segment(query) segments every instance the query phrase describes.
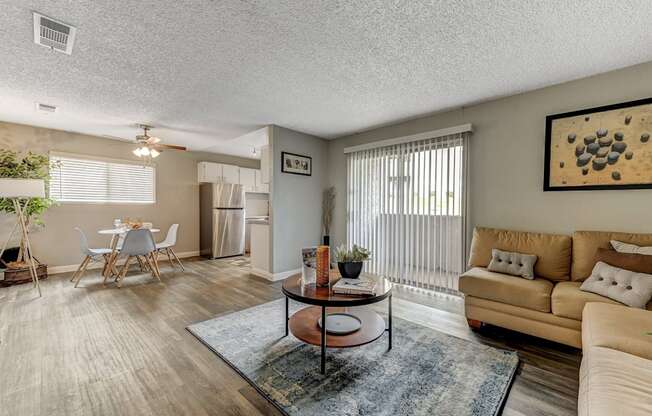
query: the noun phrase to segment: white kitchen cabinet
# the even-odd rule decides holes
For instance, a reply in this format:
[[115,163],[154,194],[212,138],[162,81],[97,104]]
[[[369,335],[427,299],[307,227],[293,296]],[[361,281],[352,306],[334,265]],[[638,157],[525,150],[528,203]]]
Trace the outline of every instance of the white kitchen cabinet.
[[240,169],[238,166],[228,165],[222,165],[222,182],[232,184],[240,184],[240,174],[239,176]]
[[269,184],[267,183],[263,183],[262,170],[263,169],[259,170],[255,170],[255,188],[256,192],[265,193],[269,193]]
[[211,183],[220,182],[222,179],[222,165],[216,163],[206,162],[198,162],[198,183]]
[[261,174],[261,183],[265,184],[269,184],[271,181],[271,156],[271,149],[269,145],[266,145],[261,148],[261,170],[260,168]]
[[245,192],[256,192],[256,174],[257,170],[253,169],[245,168],[240,168],[239,172],[240,184],[243,185]]
[[269,225],[263,224],[251,224],[250,239],[250,258],[252,273],[268,278],[270,277],[269,265],[270,261],[269,238]]

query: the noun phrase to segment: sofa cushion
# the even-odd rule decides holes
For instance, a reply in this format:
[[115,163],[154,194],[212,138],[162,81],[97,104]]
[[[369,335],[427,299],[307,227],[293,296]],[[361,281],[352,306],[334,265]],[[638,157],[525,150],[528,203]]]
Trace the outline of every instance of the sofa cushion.
[[643,273],[638,273],[612,266],[602,262],[597,262],[593,270],[591,276],[584,281],[580,288],[581,290],[598,294],[632,307],[644,309],[652,297],[652,275]]
[[578,402],[578,416],[611,416],[615,415],[630,416],[640,416],[652,414],[652,361],[612,349],[597,347],[593,347],[589,351],[585,351],[580,370],[580,384]]
[[652,274],[652,256],[640,254],[622,253],[610,249],[598,248],[595,260],[596,263],[600,261],[615,267],[640,273]]
[[586,304],[583,312],[582,327],[582,348],[601,347],[615,349],[647,359],[652,359],[652,335],[646,335],[652,332],[652,311],[643,310],[620,305],[590,302]]
[[652,246],[652,234],[630,233],[607,232],[595,231],[577,231],[573,233],[572,242],[573,246],[572,257],[571,280],[576,281],[581,281],[586,279],[591,273],[596,262],[595,257],[598,248],[611,248],[610,241],[616,240],[632,244],[647,246]]
[[550,312],[550,297],[553,287],[553,283],[545,279],[539,278],[529,280],[505,274],[492,272],[485,268],[475,267],[460,276],[459,290],[466,295],[522,307],[543,312]]
[[509,252],[496,249],[492,249],[492,258],[487,268],[491,271],[495,272],[504,273],[529,279],[534,279],[534,265],[537,259],[537,255],[523,254],[524,253]]
[[582,314],[585,304],[589,302],[599,302],[611,304],[620,305],[620,303],[603,296],[596,294],[587,292],[580,290],[581,282],[559,282],[553,288],[551,296],[551,310],[553,314],[562,317],[573,319],[580,321],[582,320]]
[[487,267],[491,261],[493,249],[536,255],[538,259],[534,268],[534,275],[555,281],[569,280],[571,255],[571,240],[569,236],[561,235],[514,231],[496,229],[480,227],[475,227],[470,250],[469,267]]

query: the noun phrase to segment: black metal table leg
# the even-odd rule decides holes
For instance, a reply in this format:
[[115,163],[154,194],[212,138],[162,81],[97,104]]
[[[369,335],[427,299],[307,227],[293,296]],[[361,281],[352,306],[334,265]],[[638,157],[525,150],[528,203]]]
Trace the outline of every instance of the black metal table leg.
[[321,374],[325,374],[326,346],[326,307],[322,306],[322,314],[321,337]]
[[388,347],[388,351],[392,349],[392,296],[391,294],[388,298],[389,310],[388,329],[389,343]]
[[288,336],[289,334],[289,299],[286,295],[285,300],[285,336]]

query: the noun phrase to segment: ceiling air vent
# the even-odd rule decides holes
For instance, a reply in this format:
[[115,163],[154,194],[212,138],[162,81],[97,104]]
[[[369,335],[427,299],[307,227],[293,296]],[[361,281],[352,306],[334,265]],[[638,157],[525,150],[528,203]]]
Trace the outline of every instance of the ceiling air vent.
[[57,107],[53,105],[50,105],[36,102],[36,109],[38,112],[47,113],[54,113],[57,111]]
[[69,55],[71,54],[77,28],[35,12],[33,13],[34,31],[34,42],[55,51],[61,52]]

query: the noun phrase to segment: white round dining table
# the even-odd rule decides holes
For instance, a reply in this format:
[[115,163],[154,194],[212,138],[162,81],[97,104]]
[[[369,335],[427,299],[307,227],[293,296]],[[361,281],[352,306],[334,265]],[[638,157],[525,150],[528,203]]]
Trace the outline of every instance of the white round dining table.
[[[115,268],[115,262],[117,258],[118,253],[117,246],[119,239],[118,237],[125,234],[132,229],[125,227],[119,228],[111,228],[98,230],[98,234],[105,235],[111,235],[111,240],[110,245],[111,253],[109,257],[109,265],[105,269],[103,275],[117,275],[117,271]],[[160,232],[160,229],[154,228],[149,228],[150,232],[155,233]]]
[[[118,235],[125,234],[132,229],[124,227],[122,228],[117,228],[103,229],[98,231],[98,234],[107,235]],[[156,233],[160,232],[160,229],[154,228],[149,229],[151,233]]]

